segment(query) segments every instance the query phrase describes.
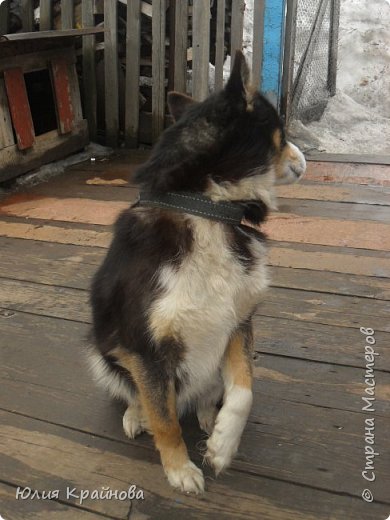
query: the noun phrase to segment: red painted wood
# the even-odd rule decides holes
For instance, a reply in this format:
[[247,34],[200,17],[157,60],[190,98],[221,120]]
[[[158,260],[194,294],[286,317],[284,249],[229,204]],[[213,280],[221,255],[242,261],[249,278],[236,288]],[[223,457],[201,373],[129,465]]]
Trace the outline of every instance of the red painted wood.
[[35,141],[35,133],[27,93],[23,72],[21,68],[13,68],[4,70],[4,77],[10,111],[13,125],[17,139],[17,145],[20,150],[28,149],[32,147]]
[[66,134],[72,131],[74,122],[74,113],[71,98],[69,74],[68,73],[68,62],[63,58],[57,58],[52,61],[52,74],[54,90],[56,102],[57,112],[59,123],[59,130],[61,134]]

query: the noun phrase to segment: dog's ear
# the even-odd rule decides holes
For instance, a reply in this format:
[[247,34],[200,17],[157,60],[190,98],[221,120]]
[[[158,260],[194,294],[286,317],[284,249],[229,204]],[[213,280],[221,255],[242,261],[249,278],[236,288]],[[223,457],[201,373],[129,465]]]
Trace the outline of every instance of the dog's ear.
[[170,112],[176,122],[180,118],[187,108],[188,107],[197,102],[190,97],[184,94],[176,92],[169,92],[167,97],[168,105]]
[[250,71],[245,58],[241,50],[237,50],[235,55],[233,67],[228,81],[225,90],[235,98],[246,99],[248,89],[250,81]]

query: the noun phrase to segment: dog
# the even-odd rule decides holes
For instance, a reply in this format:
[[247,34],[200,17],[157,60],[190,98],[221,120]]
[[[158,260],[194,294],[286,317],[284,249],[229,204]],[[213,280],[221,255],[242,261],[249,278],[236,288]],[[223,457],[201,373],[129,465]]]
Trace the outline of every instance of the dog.
[[185,492],[204,492],[204,478],[201,470],[190,460],[178,420],[186,411],[195,410],[201,428],[208,434],[206,458],[217,474],[228,467],[237,450],[252,404],[252,335],[251,318],[269,282],[266,263],[266,239],[259,227],[275,204],[274,185],[297,181],[304,173],[306,166],[304,156],[297,147],[287,141],[282,121],[273,105],[250,85],[250,72],[243,54],[237,51],[231,74],[224,89],[199,102],[176,92],[168,94],[168,103],[174,122],[161,136],[146,163],[139,167],[135,178],[144,194],[140,201],[121,214],[116,222],[113,240],[103,263],[94,277],[91,292],[94,345],[88,356],[95,376],[117,398],[123,399],[128,406],[123,418],[124,431],[131,439],[146,430],[153,435],[169,484]]

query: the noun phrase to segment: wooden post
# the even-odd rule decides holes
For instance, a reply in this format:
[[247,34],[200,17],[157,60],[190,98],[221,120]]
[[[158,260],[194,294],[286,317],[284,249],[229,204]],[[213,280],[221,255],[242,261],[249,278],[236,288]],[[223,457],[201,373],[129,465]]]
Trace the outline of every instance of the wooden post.
[[4,0],[0,5],[0,35],[7,34],[9,29],[9,0]]
[[187,54],[188,32],[188,0],[177,0],[175,7],[175,24],[174,31],[175,35],[174,58],[174,68],[173,87],[176,91],[186,93],[187,71]]
[[133,0],[127,3],[127,21],[126,44],[126,80],[125,103],[125,143],[127,147],[132,148],[137,147],[138,141],[139,119],[139,96],[140,60],[141,17],[140,8],[140,0]]
[[192,88],[192,93],[195,100],[202,101],[208,94],[208,81],[209,63],[210,41],[210,0],[197,0],[193,5],[193,65]]
[[61,13],[62,29],[72,29],[74,26],[74,9],[73,0],[61,0]]
[[298,0],[290,0],[287,4],[286,26],[285,37],[285,43],[283,67],[281,102],[281,112],[285,119],[287,125],[290,118],[291,112],[292,91],[294,70],[295,43],[296,35],[297,13]]
[[21,0],[21,8],[22,26],[23,32],[30,32],[33,30],[34,22],[34,18],[33,1],[31,0]]
[[39,30],[42,31],[47,30],[51,30],[52,28],[52,1],[50,0],[40,0],[40,23]]
[[12,127],[11,116],[9,111],[7,94],[6,93],[4,80],[0,77],[0,150],[7,147],[12,145],[15,143],[14,138]]
[[244,15],[245,7],[245,0],[236,0],[232,2],[231,34],[231,69],[232,69],[236,50],[242,50],[243,26]]
[[283,40],[285,20],[285,6],[286,0],[264,0],[264,41],[267,44],[263,46],[262,68],[261,77],[261,89],[264,95],[278,108],[280,102],[281,84],[282,59],[283,53]]
[[165,0],[153,0],[153,6],[152,29],[152,75],[153,79],[152,94],[152,139],[154,143],[164,129],[165,105],[165,15]]
[[117,0],[105,0],[104,5],[105,35],[105,111],[106,133],[106,144],[115,148],[118,144],[119,122],[119,103],[118,80],[118,53],[117,30]]
[[56,103],[56,109],[58,121],[58,128],[61,135],[70,133],[73,129],[74,123],[74,112],[72,104],[69,74],[68,72],[69,68],[68,59],[61,57],[51,60],[52,80]]
[[264,43],[264,0],[256,0],[254,3],[253,30],[253,49],[252,72],[252,82],[255,87],[259,89],[262,72],[263,47]]
[[219,90],[223,88],[223,68],[224,62],[225,40],[225,0],[218,0],[217,9],[216,36],[216,47],[215,70],[215,90]]
[[[95,36],[93,35],[83,37],[83,54],[82,58],[83,68],[83,84],[84,100],[85,114],[88,121],[90,139],[95,141],[97,136],[97,118],[96,114],[97,104],[96,78],[95,49]],[[94,0],[82,0],[82,22],[83,28],[95,26],[94,17]]]
[[339,24],[340,14],[340,0],[331,0],[330,28],[329,51],[328,79],[328,87],[330,96],[334,96],[336,93],[337,65],[338,57]]
[[32,147],[35,141],[35,132],[27,93],[23,71],[20,67],[4,69],[4,76],[5,84],[12,121],[17,140],[17,145],[19,150],[26,150]]

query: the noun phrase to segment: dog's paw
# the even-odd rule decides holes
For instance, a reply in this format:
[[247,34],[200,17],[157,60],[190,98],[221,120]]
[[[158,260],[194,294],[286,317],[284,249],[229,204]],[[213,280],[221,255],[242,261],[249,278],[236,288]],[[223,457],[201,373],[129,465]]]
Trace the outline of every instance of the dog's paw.
[[126,435],[131,439],[133,439],[140,434],[148,429],[146,422],[142,416],[140,410],[138,406],[129,406],[126,411],[123,417],[123,428]]
[[205,455],[206,460],[213,468],[217,476],[220,473],[230,465],[233,457],[237,451],[239,442],[229,431],[225,431],[219,430],[217,425],[207,443],[207,451]]
[[210,436],[212,432],[215,424],[215,422],[218,412],[218,408],[212,404],[209,408],[203,408],[197,410],[197,416],[199,423],[200,428]]
[[204,479],[202,471],[194,464],[190,461],[187,461],[181,468],[169,469],[165,469],[168,480],[171,485],[175,488],[179,489],[184,492],[190,493],[194,493],[198,494],[204,492]]

